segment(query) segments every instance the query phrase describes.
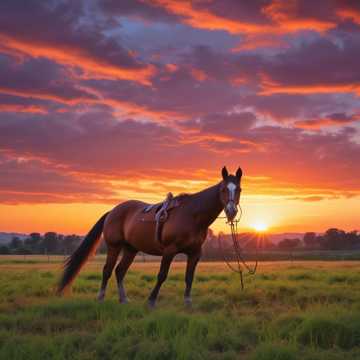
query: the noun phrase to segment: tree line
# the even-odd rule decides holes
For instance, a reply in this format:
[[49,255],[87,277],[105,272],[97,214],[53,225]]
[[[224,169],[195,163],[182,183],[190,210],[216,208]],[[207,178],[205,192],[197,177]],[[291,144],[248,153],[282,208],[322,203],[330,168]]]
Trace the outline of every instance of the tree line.
[[[306,232],[302,238],[284,238],[276,244],[270,240],[266,234],[246,233],[240,234],[239,241],[242,248],[246,251],[253,252],[256,248],[259,251],[274,250],[291,252],[297,250],[346,250],[360,250],[360,233],[353,231],[347,232],[343,230],[335,228],[331,228],[321,235],[314,232]],[[208,234],[208,238],[203,247],[203,257],[210,259],[219,259],[221,252],[226,255],[230,256],[233,251],[231,234],[220,234],[220,242],[218,237],[210,230]]]
[[[243,233],[240,237],[240,241],[243,248],[250,250],[257,248],[260,250],[281,250],[292,251],[297,249],[310,250],[349,250],[360,249],[360,233],[353,231],[348,232],[335,228],[331,228],[321,235],[314,232],[308,232],[304,234],[303,238],[286,238],[280,241],[276,244],[270,241],[266,235],[260,236],[253,233]],[[34,231],[24,239],[14,236],[9,244],[0,246],[0,254],[63,254],[67,255],[73,253],[84,238],[76,234],[68,235],[57,234],[56,232],[48,232],[42,235]],[[206,258],[219,258],[219,246],[223,246],[224,250],[228,250],[232,248],[232,240],[230,235],[226,234],[221,234],[221,243],[219,244],[218,238],[210,228],[207,239],[203,247],[203,253]],[[106,248],[103,242],[98,249],[100,253],[106,252]]]
[[23,255],[30,254],[71,254],[79,245],[83,238],[80,236],[75,234],[71,235],[66,235],[58,234],[55,232],[47,232],[42,235],[37,232],[33,232],[24,239],[14,236],[8,245],[0,245],[0,254],[19,254]]

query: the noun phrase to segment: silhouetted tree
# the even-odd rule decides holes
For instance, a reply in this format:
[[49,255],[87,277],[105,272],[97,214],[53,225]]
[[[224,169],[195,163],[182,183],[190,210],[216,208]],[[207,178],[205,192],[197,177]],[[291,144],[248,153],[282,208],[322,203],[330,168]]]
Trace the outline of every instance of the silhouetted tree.
[[344,249],[345,236],[345,232],[336,228],[330,228],[332,229],[328,229],[322,237],[322,245],[324,249],[331,250],[337,250]]
[[58,240],[57,233],[53,232],[48,232],[44,234],[43,244],[44,242],[44,249],[46,253],[54,253],[57,251],[58,245]]
[[281,249],[288,250],[292,250],[299,246],[301,242],[300,239],[296,238],[292,239],[284,239],[282,240],[278,243],[278,247]]
[[14,236],[16,237],[13,237],[10,243],[10,248],[13,249],[19,248],[19,247],[23,245],[23,244],[22,240],[18,237]]
[[66,254],[70,254],[73,253],[80,243],[82,239],[83,238],[77,235],[73,234],[71,235],[66,235],[61,242],[62,252]]
[[357,231],[352,231],[345,234],[345,239],[346,249],[354,249],[359,247],[360,245],[360,236]]
[[203,259],[209,259],[214,260],[219,257],[219,252],[217,240],[217,236],[214,233],[212,229],[208,229],[207,237],[202,249],[202,255]]
[[20,246],[13,250],[15,251],[12,253],[16,254],[21,255],[26,255],[31,254],[31,253],[30,249],[27,248],[23,245]]
[[314,249],[320,246],[319,240],[315,232],[306,232],[303,237],[303,240],[305,247]]
[[8,246],[3,245],[1,246],[0,247],[0,254],[5,255],[10,254],[10,250]]

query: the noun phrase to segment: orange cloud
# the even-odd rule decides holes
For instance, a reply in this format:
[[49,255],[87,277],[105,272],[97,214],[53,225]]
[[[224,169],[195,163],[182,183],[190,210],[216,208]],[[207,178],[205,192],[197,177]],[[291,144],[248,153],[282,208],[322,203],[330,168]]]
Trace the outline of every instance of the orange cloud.
[[39,113],[43,114],[47,113],[47,111],[44,107],[37,105],[30,105],[10,104],[0,104],[0,112],[15,112],[34,113]]
[[355,93],[360,96],[360,83],[349,83],[337,84],[333,83],[294,85],[288,85],[276,82],[267,75],[263,73],[261,76],[261,89],[258,94],[260,95],[285,94],[300,94],[333,93],[339,92],[340,93]]
[[195,80],[200,81],[200,82],[206,80],[208,78],[205,72],[199,69],[195,68],[191,68],[191,74]]
[[285,85],[281,85],[273,87],[267,87],[258,93],[261,95],[269,95],[282,93],[293,94],[299,94],[332,93],[353,93],[360,94],[360,84],[345,84],[341,85],[325,84],[315,84],[313,85],[289,86]]
[[58,63],[74,67],[79,67],[85,72],[85,76],[106,79],[117,79],[133,81],[146,85],[150,84],[149,78],[155,73],[155,69],[153,65],[148,65],[137,68],[127,68],[112,64],[100,57],[96,57],[84,49],[74,47],[69,45],[60,46],[55,43],[51,44],[35,41],[31,42],[0,34],[0,41],[5,48],[13,49],[33,57],[46,57]]
[[284,32],[293,32],[311,30],[322,32],[329,30],[337,25],[336,22],[329,21],[307,17],[303,17],[299,16],[298,11],[298,0],[290,0],[286,1],[280,0],[273,0],[270,4],[262,8],[262,12],[269,18],[273,21],[275,26],[277,25],[281,28],[277,31]]
[[164,8],[168,11],[177,15],[184,17],[183,21],[187,24],[193,27],[210,30],[225,30],[231,33],[265,32],[270,30],[271,26],[260,25],[253,23],[243,22],[222,17],[215,14],[206,9],[194,8],[192,1],[162,0],[144,0],[151,4],[155,4]]
[[344,20],[348,20],[349,19],[358,24],[360,24],[360,11],[350,8],[343,8],[345,9],[341,9],[337,10],[336,14],[342,19]]
[[284,40],[280,38],[273,35],[255,35],[249,34],[240,44],[231,49],[232,52],[236,52],[246,50],[252,50],[260,48],[284,48],[289,46]]
[[176,72],[178,69],[179,68],[178,65],[171,63],[167,64],[166,63],[166,67],[165,65],[167,71],[171,73]]
[[[297,13],[298,8],[296,0],[282,1],[275,0],[263,8],[259,8],[259,12],[264,15],[264,20],[262,23],[239,20],[235,20],[228,17],[221,16],[212,12],[204,7],[196,6],[196,2],[188,0],[181,1],[175,0],[143,0],[151,4],[164,7],[167,11],[177,15],[183,17],[182,21],[192,27],[210,30],[224,30],[232,34],[245,33],[252,33],[256,34],[265,33],[280,34],[308,30],[323,32],[336,27],[336,22],[306,17],[299,17]],[[206,2],[200,4],[206,4]]]
[[[89,97],[83,96],[68,98],[63,97],[45,90],[35,90],[37,89],[22,90],[0,87],[0,94],[3,94],[43,100],[50,100],[59,103],[71,106],[82,105],[107,105],[111,107],[114,112],[119,112],[123,115],[135,117],[137,116],[146,117],[156,122],[161,123],[166,121],[170,118],[174,120],[183,118],[182,114],[176,112],[170,111],[152,109],[148,107],[124,100],[107,98],[102,96],[101,93],[94,90],[89,92]],[[39,107],[33,106],[27,108],[29,112],[41,112]],[[5,111],[20,111],[20,105],[17,110],[2,110]],[[66,112],[66,109],[62,109],[58,112]],[[45,107],[41,111],[46,112]],[[96,95],[96,97],[91,97],[90,95]]]
[[343,121],[331,118],[324,118],[320,119],[311,120],[299,121],[295,122],[295,126],[300,128],[312,130],[317,130],[323,128],[321,127],[334,126],[342,126],[345,124],[350,123],[357,120],[353,119],[349,119],[345,121]]
[[69,105],[75,105],[81,102],[90,102],[95,101],[91,98],[81,97],[67,98],[42,90],[33,89],[29,90],[21,90],[8,88],[4,87],[0,87],[0,93],[3,94],[15,96],[45,100],[49,100]]

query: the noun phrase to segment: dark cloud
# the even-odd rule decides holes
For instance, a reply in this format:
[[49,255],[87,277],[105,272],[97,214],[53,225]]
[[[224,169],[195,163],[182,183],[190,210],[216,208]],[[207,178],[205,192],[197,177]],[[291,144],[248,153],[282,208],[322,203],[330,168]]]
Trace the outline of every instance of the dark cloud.
[[97,17],[86,16],[87,8],[85,2],[74,2],[66,1],[62,2],[14,1],[5,1],[0,3],[0,38],[3,48],[18,52],[30,57],[46,57],[58,63],[83,70],[83,76],[127,79],[144,83],[148,83],[148,78],[153,72],[154,68],[138,61],[130,50],[121,46],[121,41],[110,36],[105,36],[103,32],[110,29],[100,22],[100,25],[96,23]]
[[[358,60],[360,54],[358,5],[351,2],[322,1],[314,7],[313,2],[264,1],[242,2],[233,0],[196,2],[182,2],[167,0],[145,1],[54,1],[49,2],[27,1],[4,1],[0,3],[0,140],[1,166],[0,195],[3,202],[82,201],[112,201],[117,193],[112,184],[117,181],[146,179],[165,191],[164,179],[217,179],[224,162],[235,168],[240,162],[250,176],[271,178],[267,184],[282,194],[292,187],[340,189],[357,193],[359,172],[354,165],[360,157],[357,124],[360,106],[360,83]],[[311,192],[303,195],[309,200],[327,195]],[[137,191],[128,183],[122,185],[129,191]],[[185,186],[175,185],[182,191]]]
[[111,184],[101,181],[94,181],[69,174],[60,169],[49,169],[47,164],[38,160],[28,159],[25,157],[17,157],[5,156],[0,154],[0,203],[16,204],[17,203],[37,203],[60,202],[64,203],[71,202],[106,202],[115,201],[112,197],[116,194],[111,190]]

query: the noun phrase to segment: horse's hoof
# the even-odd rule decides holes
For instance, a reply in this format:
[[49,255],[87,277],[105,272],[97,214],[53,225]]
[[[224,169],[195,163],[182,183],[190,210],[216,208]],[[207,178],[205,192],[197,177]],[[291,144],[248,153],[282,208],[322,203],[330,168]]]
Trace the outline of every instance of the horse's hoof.
[[99,297],[101,296],[97,297],[97,301],[100,303],[103,303],[104,301],[104,297],[102,296],[103,297]]
[[153,309],[155,309],[156,305],[156,301],[154,300],[148,300],[148,308],[152,310]]
[[192,299],[189,297],[185,297],[184,300],[184,304],[186,308],[192,308]]
[[119,299],[119,303],[122,304],[128,304],[129,303],[129,299],[127,298],[123,298],[125,299]]

